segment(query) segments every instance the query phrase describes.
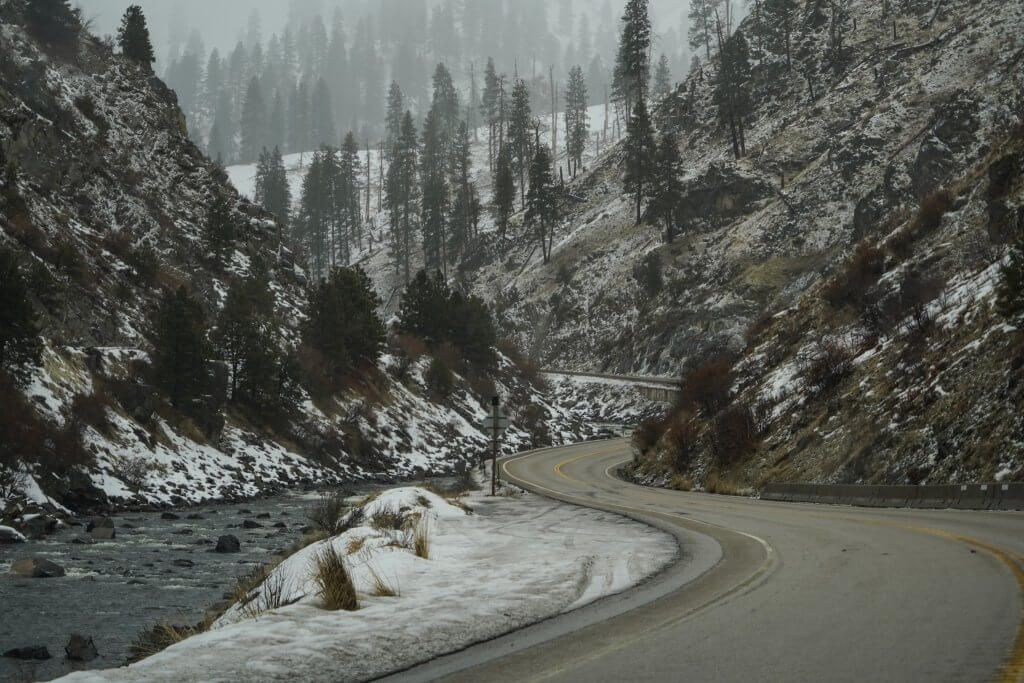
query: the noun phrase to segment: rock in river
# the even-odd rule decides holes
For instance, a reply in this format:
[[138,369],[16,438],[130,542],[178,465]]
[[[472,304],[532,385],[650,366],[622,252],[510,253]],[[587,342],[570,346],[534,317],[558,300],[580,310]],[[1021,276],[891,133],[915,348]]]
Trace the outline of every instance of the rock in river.
[[4,652],[3,656],[9,658],[25,660],[46,660],[52,658],[46,647],[41,645],[31,646],[11,649]]
[[113,540],[116,536],[115,528],[113,518],[105,517],[91,521],[87,527],[87,531],[91,534],[94,539],[101,540]]
[[215,550],[215,552],[222,553],[235,553],[240,552],[240,543],[238,538],[233,535],[224,535],[219,537]]
[[174,513],[170,512],[165,512],[161,514],[161,520],[171,520],[171,521],[180,519],[180,517]]
[[26,540],[24,536],[13,528],[5,526],[0,526],[0,545],[5,544],[23,543]]
[[93,661],[98,655],[98,651],[91,637],[87,638],[77,634],[72,634],[68,643],[65,648],[66,658],[72,661]]
[[19,560],[13,563],[9,573],[28,578],[42,578],[61,577],[65,576],[65,571],[63,567],[47,560],[33,557]]

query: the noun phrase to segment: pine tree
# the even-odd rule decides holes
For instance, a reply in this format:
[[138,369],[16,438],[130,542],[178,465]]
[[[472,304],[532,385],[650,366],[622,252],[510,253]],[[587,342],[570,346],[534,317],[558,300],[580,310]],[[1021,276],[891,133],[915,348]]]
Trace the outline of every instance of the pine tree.
[[1008,318],[1015,319],[1024,314],[1024,212],[1019,212],[1015,238],[1010,248],[1008,258],[1000,268],[1000,279],[997,289],[997,301],[999,311]]
[[645,99],[639,99],[636,104],[627,127],[627,137],[625,143],[625,174],[624,181],[625,191],[634,195],[636,203],[636,223],[640,224],[642,217],[642,200],[649,191],[654,179],[654,161],[656,153],[656,146],[652,124],[648,114]]
[[504,145],[499,151],[494,175],[492,211],[496,219],[501,239],[506,236],[510,217],[513,212],[516,193],[514,163],[510,145]]
[[529,89],[525,80],[517,79],[513,87],[511,99],[511,111],[509,115],[508,134],[510,147],[514,157],[516,171],[519,176],[519,182],[521,201],[525,203],[526,170],[530,163],[531,145],[533,137],[533,125]]
[[711,57],[710,48],[713,37],[713,24],[712,19],[717,0],[690,0],[688,17],[689,23],[688,37],[690,47],[695,50],[705,47],[705,60],[710,62]]
[[231,207],[226,198],[219,193],[215,193],[209,209],[204,227],[204,243],[214,262],[219,267],[223,267],[228,253],[232,247],[236,236]]
[[446,228],[449,212],[448,186],[446,174],[446,153],[441,112],[439,107],[432,106],[424,123],[423,142],[420,165],[420,173],[422,193],[421,198],[421,218],[420,227],[423,240],[424,264],[430,270],[447,271],[447,260],[445,251],[446,241]]
[[248,85],[242,111],[241,126],[241,148],[240,153],[243,161],[251,162],[256,160],[261,149],[266,145],[267,137],[267,112],[259,81],[253,76]]
[[335,144],[336,136],[331,96],[325,79],[320,78],[315,86],[312,98],[310,124],[313,143],[319,145],[328,145]]
[[267,142],[269,146],[280,148],[286,144],[287,137],[286,128],[286,119],[283,99],[280,90],[276,90],[270,112],[268,124],[268,137]]
[[11,367],[38,362],[41,347],[34,309],[29,299],[30,293],[28,284],[23,274],[19,261],[14,252],[0,247],[0,368]]
[[574,66],[570,71],[565,97],[565,111],[567,134],[566,148],[568,157],[571,163],[571,173],[574,178],[578,170],[582,165],[582,159],[589,136],[588,103],[587,87],[581,66]]
[[656,69],[654,79],[653,94],[656,100],[663,100],[671,94],[672,88],[672,76],[668,59],[665,54],[661,54]]
[[395,147],[394,156],[388,168],[385,185],[386,201],[390,219],[392,244],[390,252],[396,271],[407,285],[410,280],[410,260],[415,229],[416,206],[418,199],[417,174],[418,146],[417,131],[410,112],[407,111],[402,120],[401,131]]
[[228,92],[224,91],[219,96],[213,123],[209,136],[207,148],[207,155],[215,161],[228,162],[235,160],[235,142],[233,133],[231,100]]
[[720,49],[720,67],[714,94],[720,118],[723,124],[729,128],[735,158],[739,159],[745,152],[745,121],[752,111],[752,99],[749,93],[749,85],[751,77],[747,43],[743,32],[738,30],[724,42]]
[[38,37],[45,41],[59,45],[67,44],[78,35],[80,24],[80,19],[76,10],[72,9],[68,0],[27,0],[25,7],[25,18],[30,29]]
[[450,261],[455,262],[462,253],[470,239],[476,236],[480,212],[480,201],[474,185],[471,181],[471,140],[467,124],[462,122],[455,140],[453,155],[456,168],[456,191],[451,213],[449,244],[447,255]]
[[350,131],[346,136],[340,152],[338,187],[336,194],[337,209],[346,245],[345,249],[346,255],[345,264],[349,262],[349,249],[348,244],[354,241],[358,247],[362,249],[362,213],[360,197],[359,176],[359,150],[354,134]]
[[152,321],[154,351],[152,355],[153,372],[156,385],[164,391],[176,408],[188,408],[191,401],[202,396],[210,386],[209,369],[210,350],[206,337],[206,318],[202,307],[182,285],[175,291],[165,290]]
[[527,226],[533,230],[541,245],[544,263],[549,263],[553,242],[554,228],[559,215],[557,190],[552,172],[550,151],[543,145],[538,145],[530,167],[530,184],[526,202],[526,212],[525,219]]
[[303,153],[311,151],[313,144],[310,134],[310,103],[307,82],[304,80],[293,88],[289,113],[289,133],[288,148],[294,153]]
[[626,117],[630,118],[633,106],[647,97],[650,73],[651,25],[648,12],[649,0],[628,0],[622,19],[623,24],[614,73],[613,88],[617,100],[623,103]]
[[127,9],[123,17],[118,33],[118,43],[123,53],[127,57],[143,64],[148,69],[152,69],[151,65],[155,62],[155,55],[150,39],[150,35],[142,9],[139,5],[131,5]]
[[394,149],[401,135],[401,128],[404,111],[404,99],[401,89],[396,81],[392,81],[389,91],[385,125],[385,148],[388,162],[390,163],[394,155]]
[[648,210],[653,220],[661,222],[664,226],[665,243],[671,244],[675,237],[679,215],[679,199],[683,192],[682,176],[683,172],[678,143],[674,129],[669,126],[664,131],[659,141],[655,163],[651,197]]
[[342,388],[344,377],[352,370],[366,369],[376,365],[385,341],[385,328],[377,313],[381,303],[366,273],[358,267],[333,269],[328,278],[322,279],[312,286],[307,298],[306,317],[301,328],[303,346],[317,353],[326,363],[327,380],[336,392]]
[[484,77],[484,88],[481,96],[480,111],[484,122],[488,127],[489,164],[493,167],[494,156],[497,150],[495,138],[498,121],[501,84],[495,68],[494,59],[489,57],[486,65]]
[[273,151],[263,150],[257,167],[254,200],[276,217],[280,226],[288,228],[290,217],[291,193],[287,173],[279,148],[275,147]]
[[799,6],[798,0],[763,0],[763,6],[764,20],[769,39],[770,47],[777,50],[783,50],[787,59],[787,68],[792,68],[791,46],[792,40],[792,33],[797,21]]

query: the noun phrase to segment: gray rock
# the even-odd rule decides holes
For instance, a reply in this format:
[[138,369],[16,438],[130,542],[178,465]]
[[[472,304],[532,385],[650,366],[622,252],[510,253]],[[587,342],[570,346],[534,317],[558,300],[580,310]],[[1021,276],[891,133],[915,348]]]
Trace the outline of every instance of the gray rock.
[[243,528],[248,529],[254,529],[261,528],[264,526],[259,523],[252,520],[245,520],[242,525]]
[[170,512],[165,512],[161,514],[161,520],[178,520],[181,518],[174,513]]
[[66,573],[63,567],[47,560],[39,558],[30,557],[19,560],[13,563],[10,570],[11,574],[28,578],[42,578],[63,577]]
[[22,524],[22,531],[28,536],[35,539],[42,538],[53,533],[57,525],[57,519],[48,515],[38,515],[27,521]]
[[42,645],[31,646],[11,649],[4,652],[3,657],[24,660],[46,660],[52,658],[46,647]]
[[19,533],[9,527],[0,526],[0,545],[5,544],[23,543],[26,539]]
[[240,543],[238,538],[233,535],[224,535],[219,537],[215,550],[218,553],[235,553],[240,552]]
[[185,568],[189,568],[194,567],[194,562],[190,560],[186,559],[176,559],[171,563],[175,566]]
[[91,545],[96,543],[95,539],[92,535],[86,534],[81,534],[77,536],[72,540],[72,544]]
[[98,656],[98,652],[93,640],[91,637],[87,638],[77,634],[72,634],[68,643],[65,647],[66,658],[71,661],[82,661],[86,662],[94,660]]
[[94,539],[101,540],[113,540],[116,536],[114,520],[108,517],[104,517],[92,521],[87,527],[87,531],[91,534]]

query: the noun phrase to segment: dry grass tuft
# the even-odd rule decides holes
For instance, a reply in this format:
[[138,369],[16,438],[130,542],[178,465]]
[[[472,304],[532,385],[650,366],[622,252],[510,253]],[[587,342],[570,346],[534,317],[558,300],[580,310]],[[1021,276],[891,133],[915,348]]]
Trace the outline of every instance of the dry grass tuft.
[[314,558],[314,578],[317,588],[317,593],[322,600],[325,609],[332,611],[342,610],[353,611],[358,609],[358,601],[355,587],[344,558],[330,544]]
[[732,480],[723,478],[713,471],[707,477],[705,485],[705,490],[707,493],[733,496],[749,496],[753,492],[751,488],[743,486]]
[[374,585],[372,595],[379,597],[400,597],[400,591],[397,585],[393,586],[385,579],[371,566],[367,565],[369,571]]
[[422,520],[417,526],[413,534],[412,542],[414,554],[418,557],[428,560],[430,559],[430,549],[429,526],[426,520]]
[[346,555],[352,555],[358,553],[364,546],[367,540],[367,537],[363,537],[353,538],[349,540],[346,546]]
[[153,627],[143,630],[137,638],[129,647],[130,654],[127,660],[132,663],[137,662],[159,653],[169,647],[206,630],[212,622],[208,620],[196,626],[176,626],[166,622],[157,623]]

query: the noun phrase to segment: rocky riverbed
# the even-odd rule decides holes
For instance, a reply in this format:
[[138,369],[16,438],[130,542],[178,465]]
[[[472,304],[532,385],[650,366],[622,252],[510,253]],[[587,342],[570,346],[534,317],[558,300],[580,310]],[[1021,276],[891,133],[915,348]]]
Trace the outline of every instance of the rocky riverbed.
[[[321,496],[318,492],[290,494],[238,504],[219,504],[171,512],[125,513],[112,517],[114,538],[101,541],[109,532],[87,533],[89,519],[73,520],[40,538],[0,546],[0,654],[17,649],[24,656],[41,656],[43,647],[52,658],[43,660],[0,657],[0,680],[49,680],[75,670],[118,667],[127,660],[129,647],[141,630],[158,622],[194,624],[233,587],[235,580],[302,536],[303,531],[310,523],[306,514]],[[12,567],[25,558],[54,563],[65,573],[49,578],[31,578],[12,573]],[[86,639],[71,648],[88,659],[93,653],[87,641],[93,639],[96,657],[89,661],[71,660],[64,653],[74,633]],[[232,535],[239,540],[239,552],[215,552],[219,538]]]

